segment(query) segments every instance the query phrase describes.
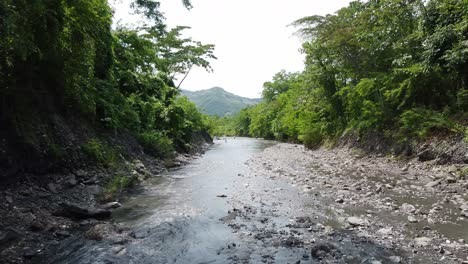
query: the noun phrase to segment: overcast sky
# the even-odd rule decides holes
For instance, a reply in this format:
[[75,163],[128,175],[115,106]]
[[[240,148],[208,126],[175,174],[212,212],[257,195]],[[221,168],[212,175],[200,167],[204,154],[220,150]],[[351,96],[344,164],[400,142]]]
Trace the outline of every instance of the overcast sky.
[[[184,8],[179,0],[161,0],[161,8],[167,18],[166,22],[171,27],[179,25],[192,27],[185,34],[205,44],[212,44],[216,45],[215,54],[219,59],[212,62],[214,73],[208,73],[203,69],[193,69],[181,87],[190,90],[199,90],[219,86],[232,93],[247,97],[260,97],[263,83],[271,79],[273,75],[283,69],[287,71],[302,71],[304,56],[299,52],[300,46],[300,40],[293,35],[295,29],[287,26],[297,19],[305,16],[330,14],[347,5],[350,0],[274,0],[192,0],[193,8],[189,11]],[[119,20],[124,24],[135,24],[141,18],[130,15],[131,11],[128,6],[128,1],[120,0],[114,3],[115,13],[115,21]]]

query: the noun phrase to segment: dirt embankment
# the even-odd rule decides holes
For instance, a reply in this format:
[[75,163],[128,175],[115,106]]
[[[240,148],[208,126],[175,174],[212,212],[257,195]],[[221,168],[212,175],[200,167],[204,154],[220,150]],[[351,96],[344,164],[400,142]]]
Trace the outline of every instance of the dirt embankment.
[[[323,238],[339,248],[340,242],[333,239],[337,233],[352,232],[362,239],[363,243],[373,243],[384,248],[402,252],[403,257],[391,257],[390,261],[398,263],[468,263],[468,211],[468,166],[464,163],[455,163],[448,165],[441,165],[437,158],[422,162],[418,157],[408,160],[400,160],[392,156],[370,155],[362,151],[345,148],[309,150],[300,145],[286,144],[279,144],[266,150],[250,160],[248,164],[257,175],[268,175],[272,179],[285,179],[291,184],[300,188],[309,198],[315,209],[303,216],[313,220],[309,229],[316,237]],[[325,262],[334,263],[334,255],[325,253],[319,258]]]

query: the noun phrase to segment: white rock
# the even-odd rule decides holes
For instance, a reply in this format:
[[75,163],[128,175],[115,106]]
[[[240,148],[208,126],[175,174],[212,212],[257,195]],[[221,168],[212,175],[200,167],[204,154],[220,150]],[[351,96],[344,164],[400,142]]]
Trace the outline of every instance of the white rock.
[[414,241],[416,245],[416,246],[425,247],[429,246],[432,242],[432,239],[427,237],[417,237],[419,238],[415,238]]
[[365,221],[359,218],[355,217],[348,217],[347,220],[348,223],[353,226],[361,226],[365,224]]

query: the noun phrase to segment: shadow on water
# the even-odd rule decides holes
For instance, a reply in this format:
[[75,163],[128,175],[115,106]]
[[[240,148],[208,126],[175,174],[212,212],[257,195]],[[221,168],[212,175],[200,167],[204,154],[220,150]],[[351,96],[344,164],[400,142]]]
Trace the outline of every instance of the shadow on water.
[[[320,263],[319,259],[311,256],[311,245],[306,245],[292,241],[288,242],[292,229],[287,227],[291,218],[303,212],[303,207],[308,203],[296,188],[280,180],[270,180],[266,177],[252,177],[247,184],[246,179],[240,176],[250,173],[245,163],[251,156],[276,143],[269,141],[241,138],[217,142],[203,157],[184,167],[164,174],[147,182],[127,198],[122,208],[115,211],[114,218],[115,223],[130,228],[133,234],[127,241],[107,239],[100,241],[88,240],[81,236],[71,238],[58,245],[42,263],[220,263]],[[399,253],[364,240],[355,233],[343,230],[324,237],[315,237],[313,232],[308,235],[318,243],[325,243],[333,248],[332,253],[337,255],[338,263],[370,263],[377,259],[387,264],[388,258]],[[235,208],[239,214],[228,221],[219,221]],[[227,198],[217,197],[224,194]],[[254,212],[248,208],[255,208]]]

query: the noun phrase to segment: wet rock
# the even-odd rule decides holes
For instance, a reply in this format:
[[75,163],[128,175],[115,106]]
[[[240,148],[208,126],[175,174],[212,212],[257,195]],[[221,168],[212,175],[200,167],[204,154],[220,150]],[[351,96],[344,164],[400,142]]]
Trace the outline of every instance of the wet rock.
[[291,236],[281,241],[281,245],[287,247],[293,247],[298,246],[303,244],[303,241],[300,239],[296,237]]
[[109,224],[98,224],[90,229],[85,233],[85,237],[91,240],[101,241],[102,240],[107,237],[111,236],[115,231],[115,227]]
[[415,238],[414,241],[416,246],[425,247],[429,246],[432,242],[432,239],[427,237],[417,237],[419,238]]
[[107,210],[119,208],[122,206],[119,202],[111,202],[107,203],[101,206],[102,209]]
[[363,226],[365,223],[366,222],[362,219],[355,217],[349,217],[348,216],[347,221],[351,226]]
[[62,203],[61,205],[61,209],[55,213],[55,215],[62,216],[75,219],[86,219],[90,218],[101,219],[107,219],[111,217],[111,213],[109,210],[90,208],[88,208],[80,206],[74,204]]
[[237,217],[238,213],[238,211],[236,210],[231,211],[233,212],[229,211],[227,216],[220,218],[220,221],[227,222],[233,220]]
[[330,244],[321,243],[316,245],[311,249],[311,255],[312,257],[321,259],[324,257],[334,249],[334,246]]

